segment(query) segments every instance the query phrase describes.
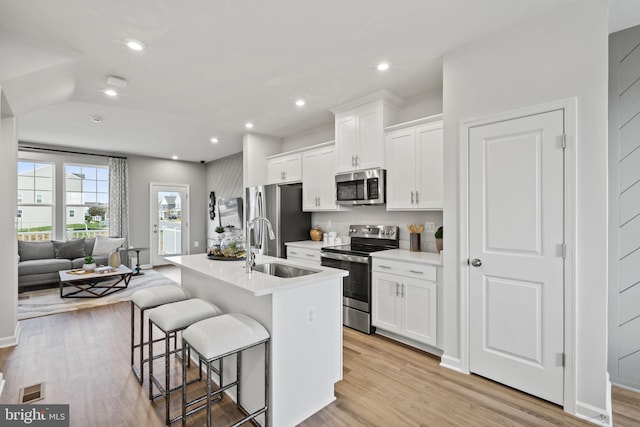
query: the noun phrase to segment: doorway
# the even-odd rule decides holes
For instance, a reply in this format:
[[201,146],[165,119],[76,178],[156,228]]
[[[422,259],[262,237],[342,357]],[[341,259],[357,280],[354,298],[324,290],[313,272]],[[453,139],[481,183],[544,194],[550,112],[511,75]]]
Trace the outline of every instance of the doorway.
[[564,406],[570,413],[575,402],[575,356],[573,342],[575,335],[575,293],[573,249],[575,240],[575,176],[575,100],[566,100],[463,123],[461,127],[460,151],[461,165],[461,268],[461,367],[463,371],[473,372],[525,392]]
[[172,184],[150,183],[150,260],[152,266],[169,264],[163,257],[188,254],[189,195],[189,186],[182,184]]

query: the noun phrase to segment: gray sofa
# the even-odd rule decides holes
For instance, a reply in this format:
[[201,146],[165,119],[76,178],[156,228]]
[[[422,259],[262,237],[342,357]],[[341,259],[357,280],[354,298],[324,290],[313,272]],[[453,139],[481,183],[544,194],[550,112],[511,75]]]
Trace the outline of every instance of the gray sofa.
[[[84,239],[77,239],[66,242],[49,241],[45,242],[36,242],[18,241],[18,279],[19,293],[32,288],[58,284],[59,280],[58,271],[83,267],[85,256],[92,255],[96,265],[108,265],[109,255],[93,255],[95,238],[86,238]],[[120,247],[119,251],[122,264],[129,265],[127,249]]]

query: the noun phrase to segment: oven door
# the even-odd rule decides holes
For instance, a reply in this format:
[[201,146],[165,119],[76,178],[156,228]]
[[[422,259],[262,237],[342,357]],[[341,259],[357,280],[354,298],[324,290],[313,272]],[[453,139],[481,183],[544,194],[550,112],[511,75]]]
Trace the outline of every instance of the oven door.
[[365,257],[323,252],[321,255],[321,265],[334,268],[345,270],[349,272],[349,276],[343,278],[343,305],[349,307],[368,313],[370,313],[371,290],[370,279],[369,258]]

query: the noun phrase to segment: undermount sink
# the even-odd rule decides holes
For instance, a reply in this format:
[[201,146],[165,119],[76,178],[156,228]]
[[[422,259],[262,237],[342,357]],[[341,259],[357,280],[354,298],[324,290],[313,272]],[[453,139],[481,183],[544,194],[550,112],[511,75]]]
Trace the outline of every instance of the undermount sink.
[[321,272],[318,270],[314,270],[296,267],[294,266],[277,263],[265,263],[253,266],[253,271],[255,271],[273,276],[284,278],[291,278],[304,276]]

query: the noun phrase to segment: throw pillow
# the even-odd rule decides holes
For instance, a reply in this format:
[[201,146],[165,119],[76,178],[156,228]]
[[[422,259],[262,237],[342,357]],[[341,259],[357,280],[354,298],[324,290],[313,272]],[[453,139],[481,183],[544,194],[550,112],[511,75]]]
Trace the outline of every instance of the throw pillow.
[[76,239],[67,241],[52,241],[54,247],[55,255],[56,259],[73,259],[85,257],[86,255],[84,247],[84,238],[80,239]]
[[124,242],[125,238],[114,238],[99,236],[97,236],[96,239],[92,254],[93,256],[102,255],[110,255],[114,251],[121,247]]

